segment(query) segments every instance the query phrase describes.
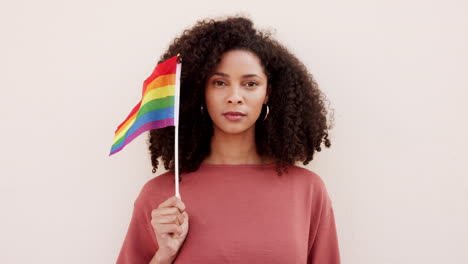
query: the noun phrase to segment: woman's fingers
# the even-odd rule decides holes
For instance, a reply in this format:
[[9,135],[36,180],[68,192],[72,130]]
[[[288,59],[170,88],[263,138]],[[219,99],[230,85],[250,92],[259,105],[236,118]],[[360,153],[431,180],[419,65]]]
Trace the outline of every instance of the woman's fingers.
[[183,223],[184,219],[184,218],[181,214],[179,215],[164,215],[157,217],[153,218],[155,221],[155,223],[162,224],[173,224],[180,225]]
[[[158,235],[164,235],[169,233],[173,233],[179,236],[183,234],[184,230],[182,229],[181,225],[183,225],[188,217],[187,213],[185,211],[185,205],[180,199],[175,196],[173,196],[168,199],[160,204],[157,209],[153,209],[151,212],[151,223],[157,234]],[[186,228],[185,225],[182,227]]]
[[[152,218],[157,218],[161,217],[162,220],[163,218],[165,222],[160,222],[163,223],[172,223],[172,222],[180,225],[184,222],[184,218],[177,207],[164,207],[162,208],[154,209],[151,214]],[[170,216],[172,217],[168,217],[164,218],[164,216]],[[173,219],[174,216],[176,216],[176,219]]]
[[163,208],[153,209],[152,211],[152,215],[153,217],[159,215],[170,215],[181,214],[180,210],[176,207],[161,207]]
[[169,207],[175,206],[176,207],[179,209],[180,213],[183,213],[185,210],[185,205],[178,197],[174,196],[171,197],[162,203],[160,204],[158,208]]
[[160,248],[165,248],[165,251],[172,256],[176,254],[179,250],[188,233],[189,227],[189,220],[187,212],[185,210],[185,205],[181,200],[174,196],[159,204],[158,208],[151,210],[151,224],[155,233],[157,242]]
[[166,224],[154,223],[152,222],[153,225],[157,231],[160,235],[169,233],[173,233],[179,235],[181,235],[183,232],[182,228],[179,226],[175,224]]

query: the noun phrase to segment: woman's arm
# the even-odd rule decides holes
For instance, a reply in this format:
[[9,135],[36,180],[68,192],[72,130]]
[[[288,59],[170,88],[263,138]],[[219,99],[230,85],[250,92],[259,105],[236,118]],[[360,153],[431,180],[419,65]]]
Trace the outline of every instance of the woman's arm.
[[320,212],[318,220],[311,224],[311,230],[316,231],[311,233],[310,240],[311,246],[308,257],[308,264],[340,264],[340,257],[338,239],[332,203],[330,199],[324,184],[322,180],[320,185],[318,193],[320,193],[319,197],[316,197],[320,204],[315,208],[321,211]]
[[122,246],[116,264],[147,264],[154,259],[159,261],[159,257],[155,259],[158,249],[157,243],[154,237],[154,233],[151,226],[150,212],[141,205],[138,200],[134,203],[134,207],[131,220]]

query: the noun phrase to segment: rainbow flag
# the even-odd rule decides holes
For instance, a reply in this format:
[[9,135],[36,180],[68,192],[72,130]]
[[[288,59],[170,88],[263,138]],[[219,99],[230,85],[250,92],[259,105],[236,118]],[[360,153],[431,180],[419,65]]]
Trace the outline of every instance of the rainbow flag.
[[143,83],[142,99],[133,109],[124,121],[119,125],[115,131],[114,140],[109,156],[115,154],[121,150],[134,139],[145,131],[161,128],[174,125],[174,110],[176,91],[178,93],[180,76],[180,63],[178,63],[178,55],[177,55],[157,65],[150,76]]

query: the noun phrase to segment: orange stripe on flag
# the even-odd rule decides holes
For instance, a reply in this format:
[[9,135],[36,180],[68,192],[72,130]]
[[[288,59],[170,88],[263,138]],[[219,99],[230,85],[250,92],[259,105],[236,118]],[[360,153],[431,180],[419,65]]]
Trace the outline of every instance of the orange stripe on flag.
[[175,85],[175,78],[176,78],[175,74],[169,74],[165,75],[159,76],[150,83],[145,87],[145,91],[143,95],[143,97],[146,96],[147,93],[157,88],[169,85]]

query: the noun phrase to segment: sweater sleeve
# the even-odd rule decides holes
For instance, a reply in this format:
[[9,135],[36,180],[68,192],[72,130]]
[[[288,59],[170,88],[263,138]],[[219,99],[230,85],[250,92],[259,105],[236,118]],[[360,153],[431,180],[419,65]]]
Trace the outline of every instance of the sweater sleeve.
[[340,264],[340,257],[337,233],[336,228],[332,203],[322,181],[321,188],[319,200],[320,200],[320,206],[315,210],[320,210],[319,220],[314,225],[316,229],[315,235],[310,237],[311,248],[309,252],[307,264]]
[[134,204],[133,212],[126,236],[122,246],[116,264],[148,264],[155,254],[158,249],[158,247],[151,222],[151,211],[139,203],[137,199]]

